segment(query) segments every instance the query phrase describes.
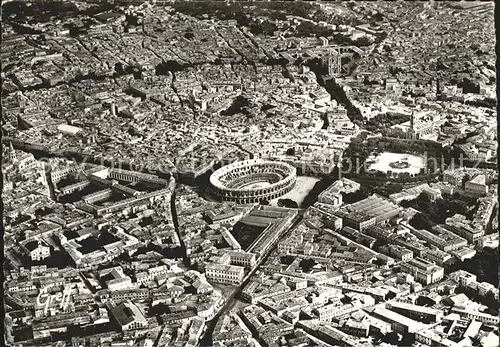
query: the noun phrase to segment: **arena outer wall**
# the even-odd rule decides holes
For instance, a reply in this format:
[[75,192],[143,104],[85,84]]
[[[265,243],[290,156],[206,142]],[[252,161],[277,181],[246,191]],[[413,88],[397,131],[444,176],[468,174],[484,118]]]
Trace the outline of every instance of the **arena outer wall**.
[[[210,178],[211,192],[217,197],[224,201],[231,201],[244,204],[249,203],[257,203],[263,200],[271,200],[282,196],[293,190],[296,180],[297,175],[295,167],[286,163],[259,159],[251,159],[230,164],[219,169],[212,174]],[[262,187],[244,187],[261,182],[268,182],[269,185]]]

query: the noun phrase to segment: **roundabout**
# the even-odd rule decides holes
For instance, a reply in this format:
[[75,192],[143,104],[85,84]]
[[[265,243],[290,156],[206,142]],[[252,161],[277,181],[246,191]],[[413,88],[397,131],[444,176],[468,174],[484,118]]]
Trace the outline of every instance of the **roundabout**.
[[296,169],[287,163],[270,161],[261,159],[251,159],[230,164],[215,171],[210,177],[210,189],[212,194],[224,201],[231,201],[244,204],[251,203],[257,203],[263,200],[268,201],[282,196],[293,190],[296,180]]

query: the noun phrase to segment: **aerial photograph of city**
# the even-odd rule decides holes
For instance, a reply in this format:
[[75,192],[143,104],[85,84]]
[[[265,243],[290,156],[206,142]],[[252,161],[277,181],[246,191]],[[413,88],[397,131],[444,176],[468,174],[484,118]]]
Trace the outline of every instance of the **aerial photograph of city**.
[[4,346],[15,347],[377,347],[499,347],[499,263],[495,3],[491,1],[352,1],[1,0],[1,104]]

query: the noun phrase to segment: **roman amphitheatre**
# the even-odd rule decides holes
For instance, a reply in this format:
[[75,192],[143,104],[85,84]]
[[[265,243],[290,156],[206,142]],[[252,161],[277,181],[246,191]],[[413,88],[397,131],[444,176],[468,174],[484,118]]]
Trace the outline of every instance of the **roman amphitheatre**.
[[251,203],[257,203],[264,200],[267,201],[275,199],[284,195],[293,190],[297,178],[296,169],[292,166],[286,163],[257,159],[251,159],[232,163],[217,170],[210,176],[210,193],[222,201],[231,201],[244,204]]

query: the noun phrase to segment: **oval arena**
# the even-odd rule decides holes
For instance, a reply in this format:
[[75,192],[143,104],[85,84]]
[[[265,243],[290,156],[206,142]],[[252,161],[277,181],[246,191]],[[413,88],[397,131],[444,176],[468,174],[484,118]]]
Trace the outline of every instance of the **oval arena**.
[[281,162],[268,161],[260,159],[253,159],[233,163],[216,170],[210,177],[211,190],[214,195],[224,201],[231,201],[239,203],[256,203],[263,200],[271,200],[284,195],[293,189],[296,181],[296,169],[291,165]]

